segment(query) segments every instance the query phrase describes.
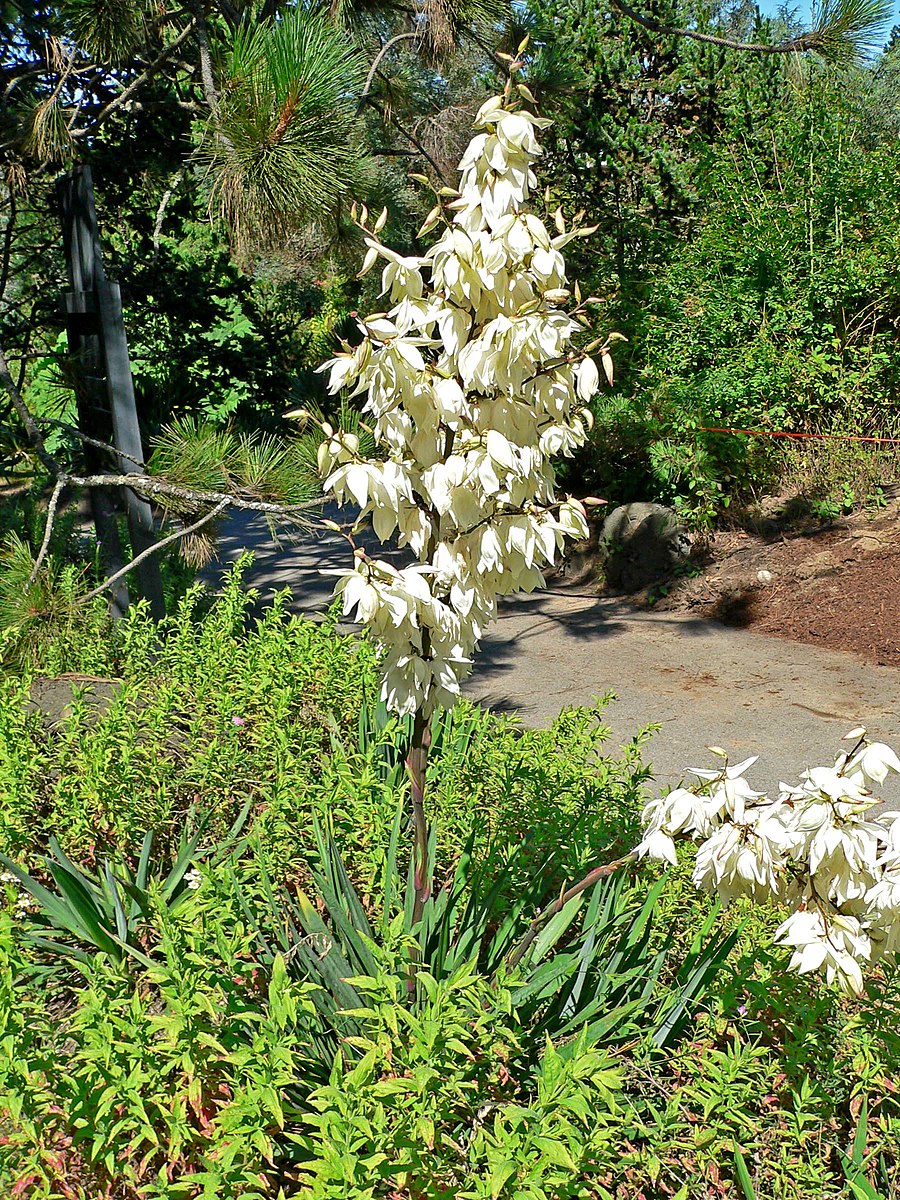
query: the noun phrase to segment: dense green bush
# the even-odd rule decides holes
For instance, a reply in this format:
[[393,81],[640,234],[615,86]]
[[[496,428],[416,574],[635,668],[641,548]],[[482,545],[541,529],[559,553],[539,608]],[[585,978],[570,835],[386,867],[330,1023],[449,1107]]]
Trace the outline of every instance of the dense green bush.
[[[626,19],[614,6],[587,12],[574,0],[530,0],[537,50],[531,69],[544,113],[557,121],[549,134],[553,205],[584,209],[598,233],[568,253],[574,274],[601,299],[595,332],[617,329],[630,339],[616,348],[616,384],[598,400],[592,446],[568,472],[573,484],[616,501],[655,498],[674,504],[694,523],[709,524],[733,501],[747,503],[783,486],[816,501],[860,502],[900,474],[895,451],[816,444],[817,458],[833,463],[830,472],[799,471],[784,442],[705,432],[707,426],[895,437],[900,417],[896,333],[900,304],[895,266],[898,253],[897,38],[879,62],[837,67],[809,57],[786,66],[778,57],[743,54],[649,31]],[[790,33],[790,13],[768,22],[753,7],[697,6],[689,0],[657,0],[652,15],[662,23],[753,41],[773,41]]]
[[[42,673],[76,672],[43,702],[48,712],[29,702],[30,693],[46,695],[35,669],[0,680],[0,852],[41,851],[52,833],[72,856],[88,859],[105,851],[136,852],[145,831],[153,828],[159,853],[176,844],[185,823],[212,811],[211,837],[224,832],[249,799],[280,877],[291,873],[311,843],[311,815],[333,813],[339,836],[366,856],[389,829],[403,775],[383,769],[395,727],[374,725],[376,682],[374,654],[368,641],[338,634],[333,623],[288,616],[280,599],[253,618],[237,570],[207,616],[198,614],[200,591],[193,590],[173,617],[158,630],[139,606],[101,636],[64,636],[44,649]],[[526,828],[549,835],[568,826],[563,867],[569,875],[601,847],[618,850],[632,835],[644,769],[636,738],[619,759],[603,757],[602,709],[565,711],[549,730],[525,731],[512,719],[491,717],[462,704],[451,719],[452,729],[433,765],[435,803],[447,842],[459,846],[480,814],[481,836],[519,843]]]

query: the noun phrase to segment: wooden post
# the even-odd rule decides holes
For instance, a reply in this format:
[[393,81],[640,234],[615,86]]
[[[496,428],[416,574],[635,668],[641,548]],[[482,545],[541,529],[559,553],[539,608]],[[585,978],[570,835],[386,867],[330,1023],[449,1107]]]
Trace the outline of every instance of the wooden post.
[[[76,390],[80,428],[87,435],[115,445],[118,452],[117,472],[143,472],[143,456],[119,285],[107,280],[103,268],[90,168],[81,165],[58,180],[57,185],[70,290],[66,295],[67,331],[70,349],[79,365],[79,385]],[[91,503],[105,567],[114,571],[123,562],[120,540],[107,489],[99,488],[91,490]],[[134,557],[156,541],[151,505],[129,489],[121,489]],[[134,572],[138,592],[147,599],[155,619],[166,616],[159,562],[152,556],[139,565]],[[103,471],[102,451],[84,444],[85,463],[93,474]],[[125,579],[121,580],[111,599],[114,613],[123,611],[129,601]]]

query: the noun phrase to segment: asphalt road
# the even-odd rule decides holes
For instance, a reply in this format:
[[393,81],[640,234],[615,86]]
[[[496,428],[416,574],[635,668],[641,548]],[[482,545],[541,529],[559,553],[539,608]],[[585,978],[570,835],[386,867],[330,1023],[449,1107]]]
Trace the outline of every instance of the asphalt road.
[[[865,725],[873,737],[900,749],[900,667],[874,666],[851,655],[787,641],[693,617],[636,610],[621,600],[593,595],[587,590],[562,587],[504,602],[498,622],[488,634],[465,693],[497,711],[517,712],[524,723],[535,727],[551,721],[563,706],[590,703],[593,697],[611,691],[619,698],[607,711],[614,744],[626,742],[640,727],[657,722],[662,727],[645,751],[659,783],[677,783],[687,767],[711,765],[705,746],[722,746],[736,759],[759,753],[760,760],[747,777],[760,789],[774,789],[780,780],[794,781],[805,766],[829,764],[840,748],[840,737],[855,725]],[[328,531],[306,532],[292,543],[273,544],[265,522],[236,515],[222,526],[219,561],[204,572],[208,582],[216,584],[223,566],[248,548],[256,555],[246,583],[260,590],[263,601],[279,588],[292,588],[291,610],[315,615],[328,605],[334,580],[320,575],[320,569],[347,565],[352,554],[345,540]],[[893,779],[883,792],[892,807],[900,807],[900,780]]]

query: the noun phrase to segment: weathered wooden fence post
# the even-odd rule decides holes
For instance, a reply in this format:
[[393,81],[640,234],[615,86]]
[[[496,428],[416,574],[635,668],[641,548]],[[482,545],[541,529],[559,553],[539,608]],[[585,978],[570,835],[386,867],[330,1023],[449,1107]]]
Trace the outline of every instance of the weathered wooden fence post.
[[[85,436],[116,445],[118,473],[143,472],[143,456],[119,285],[107,279],[103,268],[90,168],[81,165],[58,179],[57,186],[70,291],[65,295],[69,348],[78,366],[77,398],[79,425]],[[114,571],[124,561],[109,489],[95,488],[90,497],[98,538],[107,569]],[[156,541],[151,505],[129,489],[122,489],[131,545],[135,557]],[[166,616],[159,562],[152,556],[135,568],[136,585],[156,620]],[[83,450],[89,472],[101,473],[106,469],[102,452],[86,443]],[[110,597],[113,611],[122,614],[129,601],[124,578]]]

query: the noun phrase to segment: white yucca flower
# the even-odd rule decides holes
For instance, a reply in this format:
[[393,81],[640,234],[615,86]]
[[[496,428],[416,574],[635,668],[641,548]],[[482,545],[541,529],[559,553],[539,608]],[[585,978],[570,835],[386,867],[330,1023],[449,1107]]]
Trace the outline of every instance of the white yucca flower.
[[872,958],[871,941],[860,920],[852,916],[835,913],[826,915],[817,907],[795,910],[775,933],[775,941],[793,948],[794,952],[789,965],[800,974],[823,969],[828,983],[835,983],[847,994],[860,994],[864,991],[862,965]]
[[775,901],[793,909],[776,934],[776,941],[794,949],[789,968],[801,972],[819,971],[846,992],[863,992],[862,967],[885,954],[900,953],[900,813],[874,813],[883,803],[868,790],[866,781],[882,783],[890,771],[900,774],[900,758],[884,743],[869,743],[862,728],[847,736],[858,743],[851,755],[840,755],[832,767],[811,767],[796,785],[781,784],[777,800],[753,790],[743,777],[755,759],[711,769],[690,769],[700,782],[693,788],[681,787],[650,801],[641,813],[645,834],[635,853],[676,864],[676,837],[699,841],[693,875],[695,885],[728,903],[743,896],[757,903]]
[[541,587],[544,569],[555,561],[567,539],[588,536],[585,508],[575,498],[556,499],[551,455],[572,454],[585,440],[592,420],[585,408],[599,388],[599,368],[571,340],[585,325],[583,306],[570,299],[561,247],[586,230],[551,231],[525,206],[536,183],[534,167],[542,152],[536,134],[548,123],[521,109],[513,88],[483,105],[476,118],[477,133],[462,158],[459,193],[444,208],[439,203],[426,225],[445,224],[436,242],[422,257],[399,254],[379,241],[382,218],[367,232],[363,273],[382,260],[382,294],[389,298],[390,310],[358,321],[362,341],[325,363],[330,391],[358,395],[381,456],[363,459],[357,438],[324,424],[318,464],[325,490],[341,504],[357,504],[381,541],[395,536],[420,564],[403,572],[358,552],[347,570],[334,572],[346,615],[370,626],[382,649],[383,699],[393,711],[428,716],[437,705],[453,703],[485,627],[494,619],[499,595]]

